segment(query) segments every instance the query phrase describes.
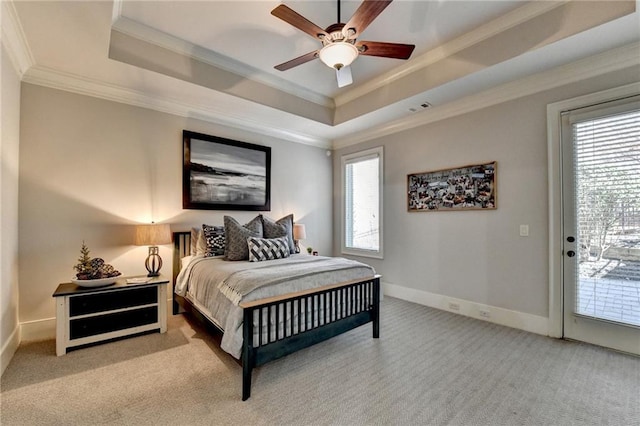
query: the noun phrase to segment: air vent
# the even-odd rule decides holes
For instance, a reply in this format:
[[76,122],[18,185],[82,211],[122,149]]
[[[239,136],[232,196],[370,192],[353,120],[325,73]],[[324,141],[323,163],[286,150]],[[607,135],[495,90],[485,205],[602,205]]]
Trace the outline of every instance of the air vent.
[[425,102],[416,107],[410,107],[409,110],[410,112],[414,113],[431,107],[433,105],[429,104],[431,103]]

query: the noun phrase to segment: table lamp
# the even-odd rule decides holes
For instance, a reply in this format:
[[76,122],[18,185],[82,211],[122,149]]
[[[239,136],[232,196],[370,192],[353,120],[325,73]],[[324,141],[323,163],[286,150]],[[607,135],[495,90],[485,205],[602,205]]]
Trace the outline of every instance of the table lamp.
[[303,240],[306,239],[306,232],[305,225],[303,224],[294,224],[293,229],[293,236],[295,248],[295,253],[300,253],[299,240]]
[[158,245],[167,244],[171,243],[171,232],[169,224],[153,224],[149,225],[138,225],[136,228],[136,233],[135,244],[139,246],[149,246],[149,254],[145,262],[145,266],[148,272],[148,277],[152,277],[159,276],[159,272],[162,266],[162,260],[159,254],[159,250]]

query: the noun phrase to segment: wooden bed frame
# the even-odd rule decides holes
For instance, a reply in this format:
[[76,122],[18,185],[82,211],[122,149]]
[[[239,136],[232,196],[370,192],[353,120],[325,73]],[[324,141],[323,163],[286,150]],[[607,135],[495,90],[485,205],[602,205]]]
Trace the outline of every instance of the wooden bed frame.
[[[254,368],[358,327],[371,321],[373,330],[373,338],[379,338],[380,274],[364,280],[338,283],[317,288],[249,302],[241,302],[239,306],[244,310],[243,331],[243,342],[241,360],[243,369],[242,390],[242,401],[246,400],[250,397],[252,372]],[[190,254],[190,232],[174,232],[173,280],[174,284],[179,271],[181,258]],[[211,321],[185,298],[173,293],[173,315],[180,313],[180,308],[193,313],[195,318],[202,322],[207,326],[223,332],[220,328]],[[277,325],[282,314],[283,329],[276,327],[265,334],[259,332],[258,345],[254,341],[254,320],[258,320],[258,326],[261,331],[263,324],[269,324],[269,317],[275,315]],[[306,312],[309,306],[318,306],[323,315],[315,314],[312,308],[302,321],[301,316],[295,321],[288,317],[294,312]],[[373,303],[367,304],[370,299]]]

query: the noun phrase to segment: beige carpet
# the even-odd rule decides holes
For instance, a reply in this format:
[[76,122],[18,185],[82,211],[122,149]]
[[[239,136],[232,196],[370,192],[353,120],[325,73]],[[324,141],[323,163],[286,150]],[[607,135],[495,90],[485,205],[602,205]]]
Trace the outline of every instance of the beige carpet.
[[370,324],[254,370],[252,398],[241,402],[241,367],[220,349],[210,336],[180,316],[171,318],[167,334],[152,334],[73,351],[62,357],[55,357],[55,341],[22,344],[1,380],[1,425],[69,425],[124,424],[128,425],[335,424],[346,425],[367,424],[544,425],[640,425],[640,359],[581,343],[559,341],[386,297],[382,305],[381,339],[372,340]]

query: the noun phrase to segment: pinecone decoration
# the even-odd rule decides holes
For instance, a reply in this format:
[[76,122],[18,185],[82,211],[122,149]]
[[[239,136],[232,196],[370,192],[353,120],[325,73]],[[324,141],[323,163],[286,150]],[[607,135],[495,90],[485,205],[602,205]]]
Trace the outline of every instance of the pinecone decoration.
[[121,273],[113,268],[113,266],[106,264],[102,258],[95,258],[91,259],[89,255],[89,250],[83,240],[81,251],[81,255],[78,259],[79,263],[74,266],[76,273],[76,278],[80,280],[86,280],[106,278],[115,277],[121,275]]

